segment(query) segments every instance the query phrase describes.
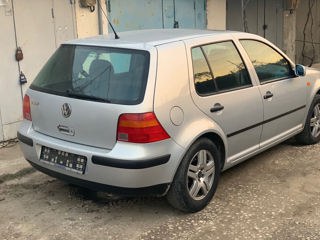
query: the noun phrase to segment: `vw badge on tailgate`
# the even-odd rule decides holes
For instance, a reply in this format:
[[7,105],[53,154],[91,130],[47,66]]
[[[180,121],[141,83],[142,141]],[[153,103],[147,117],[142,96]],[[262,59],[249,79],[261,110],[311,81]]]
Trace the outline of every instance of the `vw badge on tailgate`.
[[71,114],[72,110],[70,104],[66,103],[65,102],[62,106],[61,111],[62,109],[62,115],[66,118],[68,118]]

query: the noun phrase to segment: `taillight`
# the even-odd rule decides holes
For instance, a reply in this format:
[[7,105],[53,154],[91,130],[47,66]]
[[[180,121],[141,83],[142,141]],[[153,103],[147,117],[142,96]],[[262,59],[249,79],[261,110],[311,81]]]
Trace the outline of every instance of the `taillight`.
[[124,114],[120,115],[118,123],[117,136],[117,140],[120,141],[130,142],[137,143],[147,143],[159,141],[164,140],[170,138],[170,137],[163,128],[160,124],[153,112],[148,113],[132,114]]
[[23,118],[27,120],[32,121],[31,113],[30,104],[30,99],[28,95],[26,95],[24,96],[23,105]]

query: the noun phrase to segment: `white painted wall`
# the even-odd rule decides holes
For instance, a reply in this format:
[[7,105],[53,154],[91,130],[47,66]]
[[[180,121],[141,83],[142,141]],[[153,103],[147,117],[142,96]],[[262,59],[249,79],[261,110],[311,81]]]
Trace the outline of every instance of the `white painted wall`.
[[[94,12],[89,12],[91,11],[87,8],[82,8],[80,5],[80,1],[76,0],[75,7],[77,29],[77,31],[78,38],[83,38],[98,35],[99,33],[98,12],[99,11],[101,12],[101,16],[103,28],[103,34],[107,34],[108,32],[108,25],[107,21],[105,17],[96,4],[96,8]],[[101,0],[101,5],[104,10],[104,11],[107,15],[106,5],[106,1],[105,0]]]
[[20,85],[18,79],[18,65],[15,59],[14,54],[15,56],[16,45],[14,32],[13,11],[12,13],[11,1],[8,1],[8,5],[4,6],[0,6],[0,27],[1,31],[0,36],[0,80],[0,141],[15,138],[16,136],[16,130],[20,120],[22,119],[22,101],[21,90]]
[[226,0],[207,0],[207,28],[213,30],[225,30],[226,28]]

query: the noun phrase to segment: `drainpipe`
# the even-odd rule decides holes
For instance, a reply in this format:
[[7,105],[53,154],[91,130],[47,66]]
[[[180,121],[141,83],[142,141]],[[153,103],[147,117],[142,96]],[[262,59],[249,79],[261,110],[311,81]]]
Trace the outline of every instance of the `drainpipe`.
[[97,10],[98,14],[98,23],[99,35],[102,35],[103,33],[103,25],[102,21],[101,8],[102,7],[101,4],[101,0],[97,0],[98,8],[98,12]]

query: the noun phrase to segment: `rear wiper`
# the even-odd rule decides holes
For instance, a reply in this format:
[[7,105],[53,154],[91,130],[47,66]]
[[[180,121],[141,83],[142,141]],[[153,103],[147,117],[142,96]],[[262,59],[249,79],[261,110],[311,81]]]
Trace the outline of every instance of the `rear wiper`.
[[76,93],[69,89],[66,92],[66,93],[68,96],[77,98],[86,100],[90,100],[102,102],[110,103],[110,101],[103,98],[87,95],[82,94],[80,93]]

